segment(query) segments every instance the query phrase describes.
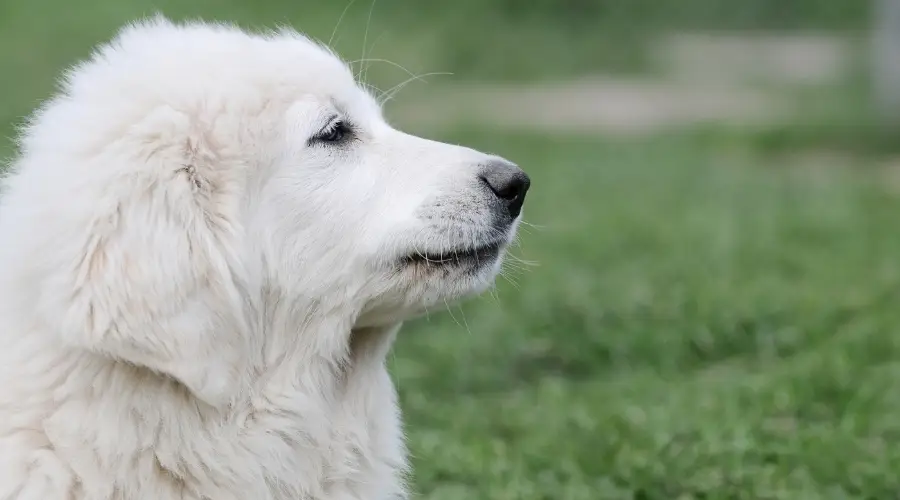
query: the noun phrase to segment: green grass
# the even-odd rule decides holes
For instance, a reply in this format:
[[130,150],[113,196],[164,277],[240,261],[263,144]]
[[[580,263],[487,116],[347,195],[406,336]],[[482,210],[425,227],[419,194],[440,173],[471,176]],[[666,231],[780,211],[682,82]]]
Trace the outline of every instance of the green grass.
[[518,255],[541,265],[515,275],[516,286],[502,281],[495,295],[416,322],[402,334],[392,365],[401,392],[415,464],[417,490],[428,499],[713,499],[896,498],[900,485],[900,343],[900,232],[896,231],[900,198],[887,181],[887,172],[862,165],[794,167],[734,146],[722,149],[676,137],[616,144],[537,137],[459,134],[450,138],[497,151],[521,162],[535,179],[525,215],[542,229],[525,229]]

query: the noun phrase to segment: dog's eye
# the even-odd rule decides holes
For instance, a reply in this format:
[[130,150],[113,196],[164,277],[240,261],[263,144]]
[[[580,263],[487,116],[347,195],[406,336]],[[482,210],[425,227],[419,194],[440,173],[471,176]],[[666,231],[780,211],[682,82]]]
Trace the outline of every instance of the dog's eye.
[[338,120],[332,123],[327,127],[321,131],[313,138],[316,142],[329,143],[338,143],[343,141],[350,133],[349,126],[343,121]]

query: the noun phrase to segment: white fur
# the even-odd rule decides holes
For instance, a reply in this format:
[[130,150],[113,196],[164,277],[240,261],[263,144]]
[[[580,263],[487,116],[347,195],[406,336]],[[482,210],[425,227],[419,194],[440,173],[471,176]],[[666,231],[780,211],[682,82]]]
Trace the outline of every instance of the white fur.
[[[236,28],[198,23],[179,26],[160,18],[126,27],[114,41],[68,73],[59,94],[37,112],[22,135],[21,152],[5,181],[0,211],[0,500],[208,499],[213,500],[404,499],[405,454],[394,388],[385,368],[385,356],[402,321],[430,306],[485,290],[499,269],[500,257],[476,270],[430,270],[425,266],[397,267],[398,258],[417,251],[440,251],[498,236],[475,173],[492,156],[403,134],[384,122],[377,102],[358,86],[349,70],[334,54],[294,32],[251,35]],[[336,147],[309,142],[333,114],[350,121],[356,132],[352,143]],[[501,234],[507,243],[513,237],[517,220]]]

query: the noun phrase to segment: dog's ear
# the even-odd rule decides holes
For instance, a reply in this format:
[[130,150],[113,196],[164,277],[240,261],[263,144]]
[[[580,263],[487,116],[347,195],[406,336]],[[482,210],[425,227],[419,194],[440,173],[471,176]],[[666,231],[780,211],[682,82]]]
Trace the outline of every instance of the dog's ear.
[[214,405],[227,404],[245,384],[249,340],[239,257],[231,254],[239,247],[240,229],[237,212],[243,184],[240,164],[226,164],[202,129],[185,114],[167,107],[157,110],[102,147],[76,170],[82,177],[74,194],[72,213],[62,215],[76,240],[60,252],[60,269],[51,272],[41,313],[54,316],[64,343],[174,377],[202,400]]

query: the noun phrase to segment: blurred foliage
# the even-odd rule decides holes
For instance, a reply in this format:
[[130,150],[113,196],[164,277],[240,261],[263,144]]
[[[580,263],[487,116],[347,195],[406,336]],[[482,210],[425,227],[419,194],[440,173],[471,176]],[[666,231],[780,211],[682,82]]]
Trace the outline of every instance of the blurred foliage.
[[[505,24],[526,22],[552,25],[569,30],[620,29],[624,30],[670,28],[732,29],[860,29],[868,23],[870,3],[862,0],[633,0],[461,0],[456,2],[437,2],[430,7],[441,13],[441,17],[449,15],[468,23],[482,21]],[[403,0],[393,2],[398,14],[406,13],[414,18],[423,10],[410,7],[415,4],[424,5],[413,0]]]
[[[861,30],[868,22],[869,1],[856,0],[459,0],[452,2],[423,2],[419,0],[195,0],[189,3],[179,0],[84,0],[64,17],[54,13],[63,6],[60,0],[35,0],[30,2],[7,0],[0,2],[0,40],[5,30],[16,35],[23,26],[34,26],[46,23],[62,37],[74,36],[75,48],[80,37],[108,35],[121,23],[159,11],[176,18],[197,17],[239,20],[246,24],[269,25],[273,22],[289,23],[317,37],[328,41],[338,19],[346,9],[336,43],[351,60],[362,54],[361,36],[368,30],[372,36],[365,38],[369,44],[379,40],[380,47],[410,45],[416,47],[421,58],[431,61],[423,71],[444,71],[472,78],[518,79],[549,74],[570,74],[589,68],[636,71],[646,66],[641,46],[653,35],[680,29],[724,30],[731,29],[832,29]],[[392,59],[411,50],[395,50]],[[30,36],[45,36],[31,29]]]

